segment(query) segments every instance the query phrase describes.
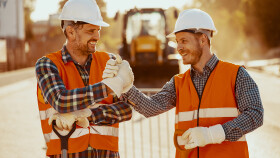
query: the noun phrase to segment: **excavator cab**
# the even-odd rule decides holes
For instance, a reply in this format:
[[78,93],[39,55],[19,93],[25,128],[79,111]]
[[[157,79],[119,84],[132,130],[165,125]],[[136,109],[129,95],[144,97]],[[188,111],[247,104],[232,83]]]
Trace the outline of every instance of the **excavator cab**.
[[122,36],[123,40],[122,42],[122,46],[119,51],[119,53],[123,59],[128,60],[134,72],[135,76],[149,75],[158,76],[166,76],[171,77],[179,72],[178,60],[174,59],[169,59],[168,56],[175,53],[175,49],[168,45],[169,40],[166,37],[168,30],[166,22],[166,17],[163,9],[152,8],[150,9],[132,9],[127,12],[124,16],[124,24]]

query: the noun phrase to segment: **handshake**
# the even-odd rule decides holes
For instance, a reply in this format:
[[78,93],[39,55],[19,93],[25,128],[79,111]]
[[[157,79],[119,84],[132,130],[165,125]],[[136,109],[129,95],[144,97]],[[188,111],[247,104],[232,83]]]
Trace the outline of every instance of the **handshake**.
[[116,60],[111,59],[109,60],[108,60],[104,71],[103,72],[103,77],[102,75],[103,80],[101,82],[108,86],[119,98],[122,93],[126,93],[133,85],[134,80],[134,76],[131,68],[129,64],[126,60],[122,60],[118,55]]

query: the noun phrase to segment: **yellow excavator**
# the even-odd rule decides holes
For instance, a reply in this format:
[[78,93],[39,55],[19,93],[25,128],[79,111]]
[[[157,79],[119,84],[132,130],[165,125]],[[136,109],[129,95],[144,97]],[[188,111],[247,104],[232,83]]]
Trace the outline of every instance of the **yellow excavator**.
[[135,8],[130,10],[125,13],[123,21],[122,44],[119,50],[119,54],[121,55],[123,59],[128,60],[132,68],[135,75],[136,79],[141,76],[146,75],[153,76],[155,77],[160,76],[171,77],[179,72],[179,68],[178,59],[170,58],[172,56],[176,53],[175,49],[169,45],[169,40],[165,36],[169,33],[166,20],[165,11],[160,8],[151,8],[139,9]]

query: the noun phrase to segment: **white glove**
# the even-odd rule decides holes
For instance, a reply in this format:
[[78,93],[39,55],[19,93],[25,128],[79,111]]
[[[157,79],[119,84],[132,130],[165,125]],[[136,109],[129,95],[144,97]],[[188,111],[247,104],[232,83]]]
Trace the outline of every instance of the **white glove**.
[[86,128],[89,126],[89,121],[87,117],[79,117],[78,119],[77,117],[77,122],[75,123],[81,127]]
[[220,124],[216,124],[218,125],[207,127],[197,127],[188,129],[182,136],[182,140],[186,140],[185,149],[191,149],[197,147],[202,147],[208,144],[215,144],[223,142],[225,139],[225,134],[223,128]]
[[133,85],[134,80],[134,76],[131,68],[129,64],[126,60],[123,60],[121,64],[119,66],[119,71],[117,75],[118,76],[120,76],[123,80],[124,82],[123,89],[122,93],[126,93]]
[[87,109],[84,109],[68,113],[64,113],[62,114],[57,112],[52,114],[49,119],[48,122],[50,126],[55,119],[56,121],[56,125],[58,129],[63,130],[63,129],[67,130],[71,130],[73,125],[75,121],[77,121],[77,125],[82,126],[80,127],[86,128],[89,126],[89,122],[87,118],[87,117],[91,116],[92,113],[90,109],[86,108]]
[[[101,81],[114,91],[117,96],[120,97],[121,93],[125,93],[126,92],[132,87],[134,79],[134,76],[131,68],[128,62],[124,60],[119,64],[118,65],[119,61],[111,62],[113,61],[108,60],[105,69],[103,73],[103,80]],[[119,71],[117,72],[115,67],[116,66],[120,67],[119,68]],[[112,76],[114,76],[116,77],[108,78]],[[116,71],[117,73],[117,75],[116,75]]]
[[104,69],[102,77],[103,79],[107,78],[111,78],[117,75],[118,74],[119,66],[117,64],[117,60],[109,59],[106,64],[105,71]]

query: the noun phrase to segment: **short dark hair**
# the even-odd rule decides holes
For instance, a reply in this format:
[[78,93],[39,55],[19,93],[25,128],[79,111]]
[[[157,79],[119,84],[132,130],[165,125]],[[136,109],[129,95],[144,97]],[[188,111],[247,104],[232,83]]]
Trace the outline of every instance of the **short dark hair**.
[[[195,35],[196,39],[197,37],[202,35],[204,33],[200,32],[196,32],[195,30],[189,29],[184,29],[186,30],[182,30],[175,33],[175,34],[181,32],[187,32],[192,33]],[[210,41],[208,37],[207,36],[207,41],[210,47]],[[212,37],[212,33],[211,31],[211,35]]]
[[[69,26],[73,26],[75,30],[81,26],[82,28],[84,24],[88,24],[88,23],[81,21],[77,21],[76,23],[73,21],[72,20],[70,24],[67,25]],[[61,23],[61,27],[63,30],[64,24],[64,20],[62,20]],[[68,38],[66,31],[66,27],[65,30],[63,32],[67,39],[67,36]]]

